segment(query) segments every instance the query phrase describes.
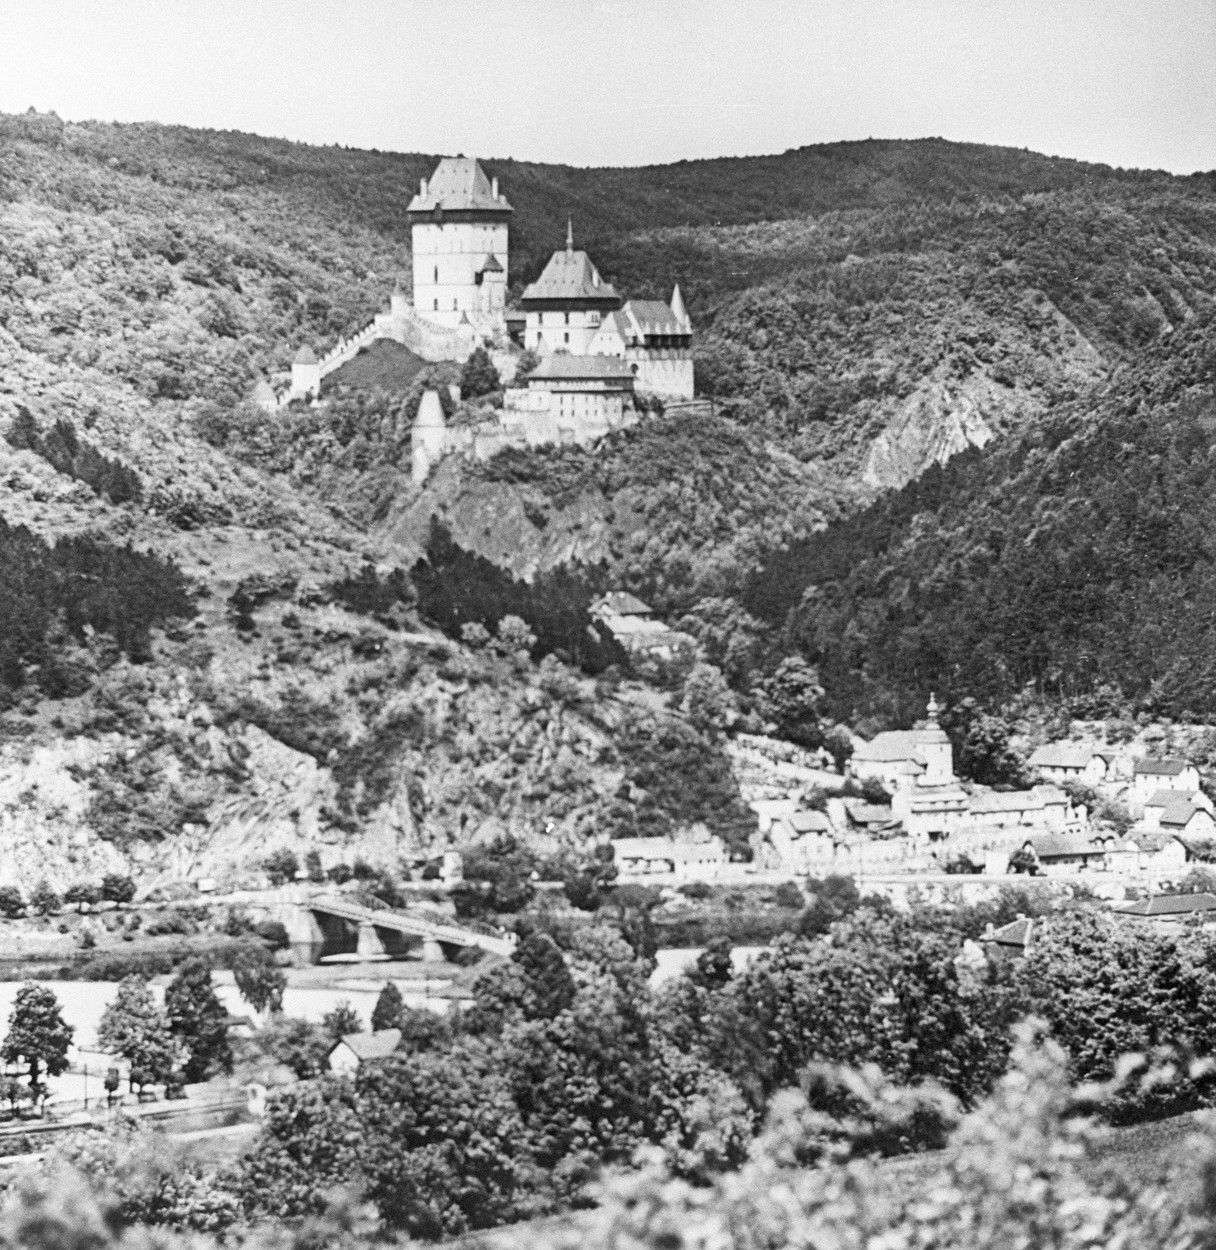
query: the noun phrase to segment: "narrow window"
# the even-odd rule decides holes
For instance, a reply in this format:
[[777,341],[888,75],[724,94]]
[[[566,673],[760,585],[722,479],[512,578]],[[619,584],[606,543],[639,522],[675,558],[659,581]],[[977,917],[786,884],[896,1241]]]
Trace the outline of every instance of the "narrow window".
[[434,283],[438,284],[439,279],[438,278],[438,269],[436,265],[434,268]]

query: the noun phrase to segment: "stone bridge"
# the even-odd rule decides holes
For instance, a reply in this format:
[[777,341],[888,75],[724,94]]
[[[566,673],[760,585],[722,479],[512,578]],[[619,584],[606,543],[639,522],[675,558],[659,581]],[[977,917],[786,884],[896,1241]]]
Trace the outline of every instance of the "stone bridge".
[[342,894],[317,894],[298,904],[294,924],[288,926],[294,945],[307,944],[313,963],[329,955],[355,954],[372,958],[420,956],[425,959],[451,959],[459,948],[475,947],[508,958],[515,949],[516,937],[484,933],[458,924],[446,924],[415,912],[390,908],[378,899],[364,895]]

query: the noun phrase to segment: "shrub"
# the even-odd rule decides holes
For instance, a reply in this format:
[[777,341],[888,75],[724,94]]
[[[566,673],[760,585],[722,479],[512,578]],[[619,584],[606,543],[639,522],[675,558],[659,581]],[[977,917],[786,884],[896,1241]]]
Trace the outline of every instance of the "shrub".
[[19,889],[14,886],[6,885],[0,887],[0,916],[7,918],[17,918],[25,913],[26,905]]
[[131,876],[124,874],[108,874],[103,877],[101,885],[101,898],[121,905],[131,902],[134,898],[136,891],[135,882]]
[[263,859],[262,865],[272,885],[276,886],[285,884],[294,880],[299,872],[299,861],[294,852],[287,848],[283,848],[273,852]]
[[36,885],[30,896],[30,907],[38,916],[47,916],[58,912],[61,906],[61,900],[59,896],[45,879],[41,879]]

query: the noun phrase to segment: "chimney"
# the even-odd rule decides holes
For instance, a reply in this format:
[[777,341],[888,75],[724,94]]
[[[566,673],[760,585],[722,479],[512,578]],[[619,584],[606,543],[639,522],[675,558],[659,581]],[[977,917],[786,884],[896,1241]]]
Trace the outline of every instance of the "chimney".
[[428,180],[424,177],[420,182],[420,196],[425,199],[428,193]]
[[497,199],[499,198],[499,181],[497,176],[492,178],[492,198]]

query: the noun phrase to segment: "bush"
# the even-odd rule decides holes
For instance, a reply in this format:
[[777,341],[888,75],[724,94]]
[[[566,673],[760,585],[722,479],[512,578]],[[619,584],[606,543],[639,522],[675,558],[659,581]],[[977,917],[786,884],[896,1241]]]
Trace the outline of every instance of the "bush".
[[287,949],[290,944],[288,931],[282,922],[274,920],[267,920],[258,924],[255,930],[258,936],[273,950]]
[[40,916],[46,916],[59,912],[61,905],[61,900],[59,896],[45,879],[41,879],[36,885],[30,897],[30,906],[34,913]]
[[19,889],[14,886],[6,885],[0,887],[0,916],[7,918],[16,918],[21,916],[25,913],[26,905]]
[[135,882],[131,876],[123,874],[108,874],[103,877],[101,885],[101,899],[122,905],[131,902],[134,898],[136,891]]
[[278,886],[294,881],[299,871],[299,861],[294,852],[286,848],[274,851],[262,861],[262,865],[272,886]]

